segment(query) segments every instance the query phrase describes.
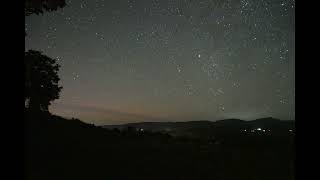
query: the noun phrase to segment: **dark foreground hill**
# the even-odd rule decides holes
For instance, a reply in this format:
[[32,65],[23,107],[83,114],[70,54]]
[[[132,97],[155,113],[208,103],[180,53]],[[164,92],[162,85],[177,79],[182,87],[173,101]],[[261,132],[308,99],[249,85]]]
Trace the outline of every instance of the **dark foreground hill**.
[[234,143],[230,140],[217,144],[218,140],[212,141],[171,136],[166,134],[128,130],[123,131],[107,129],[86,124],[78,120],[67,120],[60,117],[47,114],[43,114],[37,118],[26,115],[25,157],[25,179],[40,180],[68,180],[72,179],[83,180],[131,179],[148,180],[164,180],[200,180],[212,179],[219,180],[234,179],[247,180],[294,179],[294,143],[292,135],[280,137],[249,135],[243,134],[240,139],[247,139],[241,143]]

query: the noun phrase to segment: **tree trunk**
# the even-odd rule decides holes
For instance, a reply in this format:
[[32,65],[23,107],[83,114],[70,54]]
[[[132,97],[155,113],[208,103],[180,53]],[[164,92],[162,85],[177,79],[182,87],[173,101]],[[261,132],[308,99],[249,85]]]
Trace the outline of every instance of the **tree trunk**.
[[40,112],[40,103],[39,96],[35,94],[34,95],[30,97],[29,108],[31,114],[34,115],[38,115]]

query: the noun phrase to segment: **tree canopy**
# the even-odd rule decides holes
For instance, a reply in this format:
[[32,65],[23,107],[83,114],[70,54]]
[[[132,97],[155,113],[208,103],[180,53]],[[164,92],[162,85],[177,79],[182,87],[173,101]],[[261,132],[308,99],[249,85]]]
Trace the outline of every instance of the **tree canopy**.
[[34,110],[48,111],[48,107],[51,103],[50,102],[54,100],[59,98],[59,94],[62,88],[58,83],[60,79],[58,73],[60,66],[56,61],[57,60],[42,54],[42,52],[33,50],[28,50],[30,51],[25,52],[25,61],[24,59],[25,67],[25,103],[28,102],[27,105],[28,108]]
[[28,16],[32,14],[41,14],[45,11],[52,12],[50,11],[55,11],[59,8],[62,8],[66,6],[66,4],[65,0],[26,0],[25,3],[25,16]]

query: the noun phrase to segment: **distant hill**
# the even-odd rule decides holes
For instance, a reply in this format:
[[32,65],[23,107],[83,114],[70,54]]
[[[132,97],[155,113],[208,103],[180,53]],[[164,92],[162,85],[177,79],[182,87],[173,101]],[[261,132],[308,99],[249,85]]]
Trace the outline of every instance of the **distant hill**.
[[203,120],[199,121],[179,122],[152,122],[130,123],[122,125],[106,125],[101,127],[109,129],[114,129],[125,130],[129,128],[133,128],[137,130],[149,131],[156,132],[166,132],[172,135],[195,135],[204,134],[227,133],[246,132],[257,131],[257,129],[261,129],[262,132],[265,131],[271,132],[279,134],[285,134],[292,133],[295,129],[295,121],[289,120],[282,120],[269,117],[267,118],[263,118],[250,121],[246,121],[238,119],[227,119],[216,121],[211,121]]

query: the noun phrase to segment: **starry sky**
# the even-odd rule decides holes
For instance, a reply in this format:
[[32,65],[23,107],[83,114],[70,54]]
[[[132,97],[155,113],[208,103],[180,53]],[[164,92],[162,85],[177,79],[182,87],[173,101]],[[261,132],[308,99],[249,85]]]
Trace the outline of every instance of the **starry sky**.
[[25,29],[27,33],[25,40],[25,50],[31,49],[43,51],[47,55],[58,60],[61,67],[59,74],[63,88],[59,99],[54,101],[50,107],[52,113],[65,117],[74,117],[84,121],[98,125],[148,121],[169,121],[216,120],[228,118],[237,118],[248,120],[265,117],[271,117],[289,120],[295,120],[295,0],[89,0],[66,0],[67,6],[54,12],[45,13],[41,15],[32,15],[25,18]]

